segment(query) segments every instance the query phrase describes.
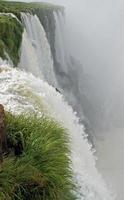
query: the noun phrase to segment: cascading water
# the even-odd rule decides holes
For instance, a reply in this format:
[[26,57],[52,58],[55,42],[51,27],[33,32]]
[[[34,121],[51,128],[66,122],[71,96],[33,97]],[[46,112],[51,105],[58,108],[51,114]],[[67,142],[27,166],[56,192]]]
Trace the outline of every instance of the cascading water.
[[66,47],[66,43],[65,28],[64,17],[63,17],[61,12],[54,12],[54,16],[56,25],[55,45],[56,53],[56,59],[59,64],[59,65],[63,66],[62,70],[64,71],[62,72],[68,73],[69,56],[69,54]]
[[[123,93],[124,89],[123,84],[124,77],[123,62],[123,25],[123,18],[121,12],[120,12],[122,5],[118,7],[119,2],[116,2],[116,7],[111,0],[100,3],[97,1],[93,3],[90,1],[70,1],[70,4],[75,4],[73,12],[73,16],[71,15],[69,24],[71,28],[70,29],[71,47],[73,47],[72,53],[78,55],[84,64],[84,68],[90,78],[90,87],[81,87],[81,91],[86,91],[86,104],[84,96],[80,94],[80,100],[78,105],[76,101],[77,106],[83,101],[81,108],[78,114],[84,114],[90,120],[90,124],[93,124],[94,132],[95,132],[94,137],[96,140],[94,143],[97,150],[98,161],[97,165],[104,177],[107,183],[112,186],[117,193],[117,199],[122,200],[124,199],[124,193],[123,189],[124,179],[123,173],[124,169],[123,148],[124,135],[123,137],[124,106],[123,102],[124,98]],[[63,44],[59,34],[63,35],[60,28],[63,24],[60,19],[62,17],[55,13],[56,27],[56,49],[63,48]],[[60,69],[59,83],[64,85],[67,91],[68,82],[64,83],[60,81],[62,76],[62,66]],[[63,55],[63,51],[58,51],[56,56],[59,63],[59,61],[61,56],[65,58]],[[64,67],[64,72],[70,74],[72,79],[73,73],[69,71],[67,67]],[[85,77],[81,71],[82,78],[81,85],[84,84],[83,80]],[[92,107],[88,105],[88,99],[92,106]],[[74,108],[74,101],[70,103]],[[77,93],[76,96],[80,93],[76,89]],[[79,22],[82,17],[82,23]],[[75,30],[77,24],[77,33]],[[77,8],[80,13],[76,12]],[[63,92],[64,96],[68,96]],[[71,94],[71,102],[73,97]],[[71,34],[74,36],[71,38]],[[57,76],[59,73],[57,70]],[[87,84],[89,81],[87,78]],[[78,111],[78,108],[74,109]],[[73,19],[76,23],[74,24]],[[74,76],[75,81],[76,76]],[[121,4],[123,4],[121,0]],[[78,67],[77,71],[79,71]]]
[[[75,58],[71,57],[68,49],[68,45],[66,31],[65,19],[62,12],[53,12],[53,16],[55,21],[55,42],[54,46],[55,46],[54,64],[53,66],[52,54],[50,46],[47,39],[46,34],[42,25],[37,16],[35,14],[34,16],[28,13],[21,13],[22,19],[25,29],[23,35],[21,53],[21,57],[20,61],[19,68],[23,69],[32,73],[36,76],[41,78],[45,80],[50,84],[59,90],[64,96],[69,103],[78,114],[80,118],[80,122],[83,122],[88,127],[88,131],[89,135],[91,141],[93,141],[92,137],[92,133],[89,121],[89,116],[84,115],[84,100],[82,103],[82,99],[85,99],[86,104],[89,104],[86,97],[88,93],[84,94],[85,89],[83,88],[84,84],[82,79],[83,73],[82,67]],[[92,111],[91,105],[86,106],[91,109]]]
[[39,77],[43,78],[43,74],[42,74],[38,64],[38,60],[35,49],[34,48],[25,29],[24,29],[22,41],[21,52],[21,57],[19,65],[19,68],[24,69],[25,69],[25,70],[30,72],[30,71],[36,76],[41,76]]
[[74,55],[72,57],[71,55],[69,46],[70,46],[66,19],[63,14],[62,12],[58,11],[59,12],[54,12],[55,26],[55,57],[55,63],[54,67],[58,84],[58,87],[68,102],[73,108],[77,113],[80,119],[80,121],[85,127],[85,131],[86,131],[88,135],[89,141],[93,144],[94,140],[93,136],[94,126],[95,128],[94,121],[94,117],[95,119],[94,113],[95,113],[92,102],[96,101],[96,99],[92,93],[92,83],[91,78],[90,78],[84,73],[82,64],[76,59]]
[[31,74],[11,68],[4,65],[0,67],[0,85],[1,89],[0,94],[0,101],[2,102],[6,109],[16,114],[22,112],[31,111],[35,111],[40,113],[44,113],[50,116],[61,123],[68,131],[70,139],[71,158],[72,162],[72,167],[74,175],[74,179],[77,183],[79,187],[77,195],[77,199],[84,200],[110,200],[114,199],[109,195],[103,180],[97,171],[95,165],[95,160],[90,147],[88,143],[84,133],[83,126],[79,125],[79,120],[76,116],[71,107],[65,101],[62,95],[58,93],[55,89],[42,80],[36,78]]
[[78,114],[80,118],[80,121],[84,121],[83,108],[81,98],[82,100],[82,96],[81,91],[85,91],[81,88],[83,86],[82,81],[83,72],[82,67],[78,61],[73,57],[70,54],[67,34],[66,27],[66,22],[62,12],[54,12],[55,26],[55,51],[56,55],[55,62],[55,66],[54,66],[59,87],[62,93],[65,97],[69,103]]
[[[89,145],[84,132],[84,127],[79,124],[79,120],[76,116],[72,109],[65,101],[62,95],[58,93],[55,89],[50,86],[45,82],[43,80],[45,80],[50,84],[61,88],[64,95],[74,107],[78,106],[77,110],[81,108],[82,110],[82,106],[78,104],[77,96],[76,94],[78,90],[78,82],[79,81],[75,82],[76,79],[74,71],[74,66],[70,64],[70,57],[66,47],[65,37],[62,34],[63,27],[64,23],[62,13],[54,13],[54,16],[56,24],[56,36],[55,40],[56,52],[56,58],[59,65],[59,75],[56,71],[56,76],[55,76],[50,48],[45,32],[37,16],[22,13],[22,20],[25,26],[22,43],[21,54],[21,58],[19,66],[20,68],[28,71],[41,78],[42,80],[35,78],[32,74],[16,70],[6,66],[7,62],[0,61],[0,85],[1,89],[0,94],[0,100],[4,105],[7,110],[11,111],[16,114],[22,112],[29,111],[43,113],[49,115],[53,118],[61,123],[68,131],[70,138],[70,143],[72,166],[73,171],[74,175],[74,180],[78,186],[77,199],[82,200],[113,200],[114,198],[108,192],[105,184],[98,172],[95,166],[95,159],[92,152],[90,145]],[[74,86],[74,89],[71,89],[72,85]],[[64,73],[64,77],[60,76]],[[81,115],[83,112],[81,109]],[[79,73],[81,72],[77,70]]]
[[[80,71],[81,67],[77,63],[75,64],[75,60],[70,56],[68,51],[66,34],[64,17],[61,12],[53,12],[54,17],[55,21],[55,57],[56,62],[54,66],[53,65],[52,55],[50,47],[43,27],[37,16],[35,14],[34,16],[28,13],[21,13],[22,18],[25,28],[23,35],[21,53],[21,57],[20,61],[19,68],[24,69],[45,80],[50,84],[61,91],[61,92],[65,97],[69,103],[69,104],[73,106],[74,110],[77,111],[80,117],[81,121],[84,121],[83,111],[83,107],[81,103],[81,96],[79,90],[82,81],[79,80],[79,74],[83,74]],[[74,69],[76,64],[78,69],[78,70]]]
[[25,14],[26,13],[21,13],[22,20],[25,27],[25,30],[23,35],[22,46],[22,50],[20,62],[19,67],[25,69],[26,69],[36,75],[43,78],[45,80],[50,84],[54,86],[56,86],[56,80],[53,68],[53,62],[51,53],[50,46],[47,39],[46,34],[42,25],[40,22],[40,21],[36,15],[30,15],[29,13]]

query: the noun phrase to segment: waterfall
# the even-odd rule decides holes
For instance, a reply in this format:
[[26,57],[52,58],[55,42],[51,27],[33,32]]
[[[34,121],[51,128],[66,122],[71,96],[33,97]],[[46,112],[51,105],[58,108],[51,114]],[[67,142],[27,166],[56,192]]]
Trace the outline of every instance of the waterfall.
[[45,31],[39,19],[36,15],[32,15],[28,13],[21,13],[23,23],[25,27],[22,40],[21,55],[19,66],[20,69],[23,69],[34,74],[36,76],[41,78],[45,80],[54,87],[59,89],[69,103],[79,115],[81,121],[83,122],[84,120],[82,101],[82,94],[79,92],[84,90],[81,88],[82,82],[82,68],[78,62],[70,56],[68,49],[68,44],[66,35],[65,20],[62,12],[53,12],[53,16],[55,20],[55,59],[54,57],[55,63],[53,63],[52,55],[49,42],[48,42]]
[[28,35],[25,29],[24,30],[22,40],[21,53],[21,57],[19,65],[19,68],[24,69],[27,71],[31,72],[36,76],[40,76],[41,78],[45,78],[44,77],[39,67],[37,55],[35,50],[34,47],[33,47]]
[[56,29],[55,34],[56,32],[55,39],[55,44],[56,54],[56,58],[57,62],[64,68],[62,68],[65,73],[68,73],[68,69],[69,57],[68,52],[66,46],[66,32],[65,28],[64,17],[61,12],[54,12],[54,16],[56,25]]
[[76,116],[72,109],[64,99],[64,97],[56,91],[53,87],[49,86],[47,82],[35,77],[31,74],[5,66],[0,65],[0,102],[2,102],[6,109],[16,114],[23,112],[29,111],[35,112],[44,113],[50,116],[61,123],[68,131],[70,139],[71,158],[72,162],[72,167],[74,175],[74,181],[76,181],[79,186],[77,196],[79,200],[111,200],[113,199],[108,192],[104,182],[98,172],[95,166],[95,160],[89,144],[88,144],[83,128],[84,127],[79,124],[79,120]]
[[66,20],[63,14],[64,13],[57,11],[59,12],[54,12],[55,26],[55,53],[55,66],[54,66],[56,74],[56,78],[60,89],[65,98],[77,113],[80,118],[80,122],[83,123],[88,124],[89,134],[91,141],[93,136],[92,137],[92,132],[88,121],[90,116],[85,115],[84,117],[84,109],[82,108],[86,108],[89,107],[91,111],[92,109],[90,104],[89,106],[89,101],[87,98],[87,93],[85,87],[85,79],[86,75],[84,73],[83,68],[79,61],[73,56],[71,55],[69,47],[69,41],[67,33]]
[[[96,164],[94,156],[85,134],[83,125],[80,125],[78,116],[68,104],[65,99],[75,108],[83,119],[83,110],[81,102],[82,98],[80,91],[80,85],[81,79],[80,77],[82,73],[80,65],[76,65],[75,60],[70,57],[67,46],[68,46],[65,33],[64,24],[64,19],[61,12],[55,12],[54,15],[56,27],[55,34],[56,66],[53,66],[53,61],[49,43],[47,39],[45,31],[40,21],[36,15],[27,14],[21,13],[22,21],[25,27],[23,34],[21,52],[21,56],[19,66],[20,70],[15,69],[10,67],[8,62],[0,60],[0,101],[4,105],[6,110],[10,111],[15,114],[29,111],[34,113],[45,114],[53,118],[63,125],[62,126],[68,130],[70,141],[71,158],[74,180],[78,186],[77,191],[77,200],[112,200],[115,198],[108,191],[103,179],[96,169]],[[64,97],[56,91],[54,87],[60,87]],[[22,69],[26,71],[25,73]]]
[[54,86],[56,86],[56,80],[53,67],[53,61],[49,43],[48,42],[44,29],[37,16],[35,14],[34,16],[29,14],[30,13],[24,14],[26,13],[21,13],[22,21],[24,25],[25,29],[24,34],[23,32],[22,46],[21,57],[19,67],[25,69],[26,69],[30,72],[31,72],[37,76],[41,77],[45,80],[50,84]]

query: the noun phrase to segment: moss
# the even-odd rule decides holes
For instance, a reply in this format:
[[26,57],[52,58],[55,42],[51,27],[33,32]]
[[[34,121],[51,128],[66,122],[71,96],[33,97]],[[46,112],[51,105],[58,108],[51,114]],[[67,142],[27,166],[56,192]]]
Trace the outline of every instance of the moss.
[[34,200],[34,199],[41,200],[41,199],[48,200],[74,200],[75,198],[72,191],[74,188],[72,181],[72,172],[70,166],[70,161],[69,156],[70,154],[68,146],[69,138],[66,130],[62,128],[59,124],[52,120],[48,118],[44,117],[31,116],[27,115],[14,116],[9,113],[6,113],[6,125],[7,137],[12,138],[11,141],[15,141],[15,135],[21,134],[23,138],[24,142],[24,149],[22,155],[19,157],[15,157],[12,152],[5,158],[0,175],[0,199],[3,200],[7,199],[8,200],[27,200],[25,199]]
[[6,53],[8,54],[12,61],[13,61],[14,65],[18,65],[17,64],[19,60],[19,52],[21,44],[22,38],[23,27],[22,26],[15,18],[11,17],[11,15],[0,15],[0,57],[4,58],[3,59],[7,58]]

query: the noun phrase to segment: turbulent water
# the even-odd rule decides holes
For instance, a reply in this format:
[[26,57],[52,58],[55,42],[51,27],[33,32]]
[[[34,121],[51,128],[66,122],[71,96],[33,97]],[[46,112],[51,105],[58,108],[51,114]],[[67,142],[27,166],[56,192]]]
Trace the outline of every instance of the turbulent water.
[[71,57],[67,46],[69,45],[67,41],[67,35],[66,31],[65,18],[61,12],[53,12],[55,23],[55,46],[54,44],[55,52],[55,57],[56,63],[53,62],[53,58],[50,46],[44,29],[37,16],[29,14],[21,13],[23,23],[25,28],[23,35],[21,51],[21,59],[19,64],[19,68],[23,69],[34,74],[34,75],[43,79],[56,88],[61,92],[69,103],[79,115],[81,121],[84,121],[83,108],[82,101],[83,91],[82,76],[83,72],[82,67],[75,59]]
[[[21,53],[21,57],[19,65],[20,70],[17,70],[8,66],[8,62],[3,62],[0,58],[0,102],[2,102],[6,109],[16,114],[29,111],[34,112],[43,113],[50,116],[61,123],[68,131],[70,138],[70,143],[72,166],[74,176],[74,180],[78,186],[77,199],[82,200],[113,200],[114,198],[110,191],[109,192],[104,181],[96,169],[96,161],[85,134],[83,125],[80,125],[79,120],[72,108],[67,103],[64,98],[66,98],[70,104],[72,104],[74,109],[78,111],[81,116],[83,115],[83,110],[81,102],[83,100],[77,98],[79,90],[83,90],[80,86],[82,80],[80,77],[82,73],[79,68],[75,70],[75,60],[71,59],[68,51],[67,50],[66,36],[62,34],[64,26],[64,19],[61,13],[54,13],[54,16],[56,25],[55,36],[56,58],[58,65],[58,69],[53,64],[53,59],[49,43],[47,39],[45,31],[37,16],[35,15],[21,13],[22,19],[25,28],[23,34]],[[57,92],[55,88],[61,88],[63,96],[58,92]]]
[[88,143],[84,133],[83,126],[79,125],[79,121],[72,109],[65,101],[62,95],[57,92],[54,88],[50,86],[45,82],[35,77],[31,74],[24,72],[8,67],[4,65],[0,67],[0,89],[1,87],[0,96],[0,102],[2,102],[6,109],[16,114],[23,112],[27,112],[28,111],[33,112],[35,111],[41,113],[45,113],[61,123],[64,127],[68,129],[70,140],[72,166],[74,174],[74,178],[77,183],[79,187],[78,193],[77,195],[79,200],[109,200],[113,199],[108,192],[104,182],[99,174],[96,169],[95,164],[95,160],[90,147]]

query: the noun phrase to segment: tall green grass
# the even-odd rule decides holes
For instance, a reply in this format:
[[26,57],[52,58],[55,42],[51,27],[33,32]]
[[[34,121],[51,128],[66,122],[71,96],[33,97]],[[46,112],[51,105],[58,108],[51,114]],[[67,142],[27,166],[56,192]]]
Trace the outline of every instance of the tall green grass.
[[74,200],[75,198],[73,193],[74,189],[74,186],[72,178],[72,171],[70,167],[70,161],[69,157],[70,153],[68,144],[69,140],[67,132],[61,125],[54,121],[48,118],[44,117],[38,117],[35,115],[32,116],[27,114],[27,115],[14,116],[9,113],[6,113],[6,127],[7,137],[13,146],[17,142],[19,133],[21,136],[24,148],[22,155],[19,157],[14,156],[12,151],[4,160],[0,173],[0,200],[50,200]]

